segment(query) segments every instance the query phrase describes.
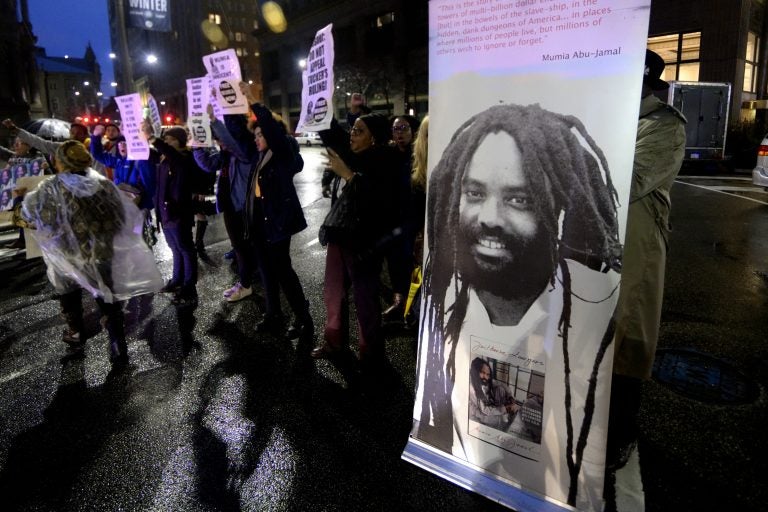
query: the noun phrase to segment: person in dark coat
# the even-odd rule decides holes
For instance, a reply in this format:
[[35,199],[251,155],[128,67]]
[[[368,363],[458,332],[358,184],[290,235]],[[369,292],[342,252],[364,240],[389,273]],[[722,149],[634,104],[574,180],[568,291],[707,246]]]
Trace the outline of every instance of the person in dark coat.
[[286,335],[290,338],[300,337],[300,342],[311,342],[314,336],[314,326],[309,310],[309,305],[298,277],[291,264],[290,253],[291,236],[306,228],[307,224],[293,182],[294,175],[303,169],[303,161],[294,138],[289,137],[283,124],[274,118],[271,111],[260,103],[248,84],[241,82],[240,86],[258,120],[254,130],[254,138],[259,157],[250,179],[246,203],[246,237],[253,242],[259,263],[259,268],[266,295],[266,311],[264,319],[256,325],[257,332],[281,333],[284,323],[280,304],[279,291],[281,287],[294,314],[294,322]]
[[250,244],[244,238],[244,213],[251,171],[258,158],[258,153],[252,135],[247,128],[247,118],[243,115],[225,115],[225,124],[213,116],[213,107],[209,105],[208,112],[214,137],[218,140],[221,150],[194,149],[193,154],[198,165],[203,169],[212,173],[220,171],[217,190],[217,208],[223,215],[224,223],[233,248],[238,269],[239,281],[223,292],[224,298],[229,302],[235,302],[252,295],[252,279],[254,271],[254,256]]
[[337,201],[342,186],[341,194],[355,193],[354,208],[360,218],[358,234],[350,239],[331,236],[325,240],[327,244],[324,295],[327,317],[323,343],[312,351],[311,356],[318,359],[333,357],[349,347],[347,295],[351,284],[356,308],[359,331],[359,357],[364,366],[375,365],[384,361],[385,353],[381,325],[381,311],[379,295],[382,260],[381,249],[398,223],[391,200],[396,191],[395,169],[398,161],[397,150],[387,144],[391,131],[387,117],[377,114],[367,114],[358,117],[349,135],[333,119],[331,129],[318,132],[328,149],[329,166],[337,176],[333,184],[332,202]]
[[192,235],[194,213],[192,201],[192,180],[195,172],[201,172],[197,168],[191,152],[186,149],[187,134],[183,127],[173,127],[164,131],[162,139],[154,138],[152,124],[146,119],[142,124],[142,131],[161,156],[157,169],[157,186],[154,200],[157,214],[167,241],[173,255],[173,275],[161,291],[175,294],[172,303],[178,305],[197,305],[197,257]]

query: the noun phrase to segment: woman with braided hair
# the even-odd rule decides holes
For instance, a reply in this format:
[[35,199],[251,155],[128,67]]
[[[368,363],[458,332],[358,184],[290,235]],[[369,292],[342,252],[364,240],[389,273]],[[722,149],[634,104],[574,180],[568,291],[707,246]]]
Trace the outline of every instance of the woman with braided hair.
[[[548,111],[537,105],[496,105],[474,116],[457,129],[429,179],[427,238],[429,248],[424,275],[426,314],[422,320],[419,356],[421,361],[414,430],[416,437],[440,449],[509,478],[521,480],[519,473],[528,475],[523,483],[539,490],[551,485],[541,471],[520,471],[522,458],[490,456],[467,426],[470,361],[488,350],[502,354],[514,365],[519,360],[546,375],[545,425],[555,426],[543,434],[541,449],[530,453],[501,446],[530,459],[557,460],[563,463],[558,484],[573,504],[585,473],[602,477],[604,432],[592,427],[593,416],[606,417],[610,361],[604,356],[612,337],[611,315],[615,302],[621,258],[616,196],[604,154],[577,118]],[[553,402],[554,396],[565,396],[565,405]],[[567,445],[566,456],[561,461],[558,449]]]

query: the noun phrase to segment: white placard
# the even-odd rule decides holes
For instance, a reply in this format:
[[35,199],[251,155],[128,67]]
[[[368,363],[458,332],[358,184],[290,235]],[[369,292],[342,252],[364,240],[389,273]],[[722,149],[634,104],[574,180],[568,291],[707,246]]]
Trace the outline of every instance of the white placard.
[[216,91],[217,101],[224,114],[243,114],[248,112],[249,108],[247,100],[240,90],[239,85],[242,78],[239,62],[234,49],[229,49],[219,52],[204,56],[203,62],[211,81],[211,85]]
[[317,32],[306,60],[306,66],[302,74],[302,110],[296,132],[311,131],[317,131],[329,129],[333,115],[333,94],[335,89],[333,69],[334,59],[334,44],[332,32],[332,23]]
[[160,134],[162,130],[162,121],[158,105],[152,94],[148,95],[147,106],[150,120],[152,124],[153,128],[155,134]]
[[206,77],[187,79],[188,112],[187,121],[191,136],[189,144],[192,147],[209,147],[213,145],[213,141],[210,124],[210,119],[207,113],[207,106],[211,98],[209,79],[206,75]]
[[138,93],[115,97],[122,120],[121,131],[126,140],[128,160],[149,160],[150,150],[147,140],[142,137],[141,132],[142,115],[143,109],[141,98]]
[[[429,17],[430,111],[427,238],[419,344],[419,371],[411,437],[402,457],[448,479],[521,510],[551,510],[556,502],[559,509],[601,510],[613,348],[611,318],[618,295],[621,249],[630,187],[651,0],[591,0],[563,2],[548,0],[431,0]],[[490,491],[489,480],[503,485],[504,492]]]

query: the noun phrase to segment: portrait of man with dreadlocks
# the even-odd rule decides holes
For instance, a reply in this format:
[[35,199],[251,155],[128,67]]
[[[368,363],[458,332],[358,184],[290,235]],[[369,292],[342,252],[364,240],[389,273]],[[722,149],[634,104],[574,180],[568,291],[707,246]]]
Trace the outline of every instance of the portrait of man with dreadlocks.
[[[539,105],[502,104],[491,107],[469,118],[456,130],[430,176],[428,192],[427,253],[424,276],[425,297],[419,346],[420,370],[412,436],[440,450],[543,493],[558,488],[572,505],[588,478],[602,478],[610,376],[611,317],[616,300],[621,262],[617,192],[614,188],[605,155],[578,118],[542,109]],[[494,433],[470,421],[470,364],[476,357],[490,357],[508,363],[508,367],[546,375],[540,447]],[[515,398],[523,402],[531,394],[520,382]]]

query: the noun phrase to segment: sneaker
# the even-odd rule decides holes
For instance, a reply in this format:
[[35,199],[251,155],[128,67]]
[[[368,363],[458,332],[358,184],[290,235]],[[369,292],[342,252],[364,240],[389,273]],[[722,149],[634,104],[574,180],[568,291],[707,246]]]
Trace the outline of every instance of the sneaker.
[[223,292],[223,298],[227,298],[240,289],[242,285],[241,284],[240,282],[236,282],[232,287],[228,289]]
[[184,294],[180,292],[175,295],[173,299],[171,299],[171,304],[178,306],[198,306],[198,296],[191,294]]
[[228,296],[226,299],[229,302],[235,302],[244,299],[252,294],[252,287],[246,287],[241,286],[238,282],[238,289]]
[[235,250],[233,249],[224,254],[224,258],[228,260],[233,260],[235,257]]

